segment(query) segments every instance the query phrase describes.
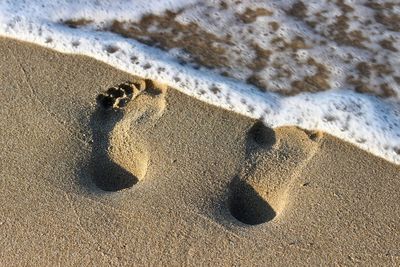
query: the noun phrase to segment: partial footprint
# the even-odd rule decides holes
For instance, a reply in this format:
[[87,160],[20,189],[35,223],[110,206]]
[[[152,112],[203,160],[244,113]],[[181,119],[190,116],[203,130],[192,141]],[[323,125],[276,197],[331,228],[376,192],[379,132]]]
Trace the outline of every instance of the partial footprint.
[[[143,103],[143,95],[154,97],[162,93],[151,81],[138,79],[131,82],[126,82],[110,88],[105,92],[100,94],[97,98],[97,108],[91,119],[91,126],[93,133],[93,146],[90,167],[94,183],[101,189],[105,191],[116,191],[132,187],[135,184],[145,176],[149,159],[148,151],[145,143],[142,137],[133,134],[141,131],[139,129],[131,130],[132,126],[142,114],[155,112],[154,103],[148,104],[149,101]],[[154,117],[154,114],[149,114],[150,118]]]
[[238,176],[234,178],[230,186],[230,195],[228,203],[231,214],[238,220],[245,224],[254,225],[264,223],[270,221],[283,212],[288,200],[291,188],[304,167],[317,151],[321,137],[320,133],[311,133],[292,127],[284,127],[273,130],[263,125],[262,122],[256,122],[248,132],[248,136],[246,156],[246,161]]

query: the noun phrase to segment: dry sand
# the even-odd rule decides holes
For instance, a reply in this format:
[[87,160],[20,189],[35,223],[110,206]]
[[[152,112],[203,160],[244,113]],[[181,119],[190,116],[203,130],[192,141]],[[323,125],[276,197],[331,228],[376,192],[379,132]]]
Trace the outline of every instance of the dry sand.
[[147,89],[135,95],[124,110],[105,110],[95,102],[100,92],[125,81],[139,81],[135,77],[87,57],[62,54],[33,45],[0,38],[0,142],[1,146],[0,191],[0,266],[82,266],[131,265],[162,266],[191,265],[234,266],[339,265],[400,265],[400,167],[373,156],[327,134],[307,132],[291,127],[272,130],[253,120],[203,103],[165,86],[147,84]]

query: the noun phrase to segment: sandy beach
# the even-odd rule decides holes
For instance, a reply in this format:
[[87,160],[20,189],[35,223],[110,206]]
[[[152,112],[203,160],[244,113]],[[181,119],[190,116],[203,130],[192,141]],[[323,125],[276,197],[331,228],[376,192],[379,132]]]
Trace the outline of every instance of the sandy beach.
[[1,147],[0,190],[0,266],[7,266],[223,266],[400,266],[400,167],[357,148],[325,133],[308,131],[293,127],[269,128],[258,121],[209,105],[161,84],[130,75],[89,57],[64,54],[15,40],[0,38],[0,141]]

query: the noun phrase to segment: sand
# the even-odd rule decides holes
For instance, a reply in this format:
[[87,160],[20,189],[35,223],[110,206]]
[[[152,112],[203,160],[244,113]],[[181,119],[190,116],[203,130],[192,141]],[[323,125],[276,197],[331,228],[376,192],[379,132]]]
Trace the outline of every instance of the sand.
[[[382,265],[400,265],[400,167],[373,156],[325,133],[306,131],[292,127],[270,129],[252,119],[208,105],[164,85],[147,82],[87,57],[62,54],[30,44],[0,38],[0,141],[1,147],[0,190],[0,266],[107,266],[112,265],[133,266],[197,266],[201,265],[236,266]],[[124,109],[107,109],[97,102],[98,95],[126,81],[142,83],[144,89],[134,91]]]

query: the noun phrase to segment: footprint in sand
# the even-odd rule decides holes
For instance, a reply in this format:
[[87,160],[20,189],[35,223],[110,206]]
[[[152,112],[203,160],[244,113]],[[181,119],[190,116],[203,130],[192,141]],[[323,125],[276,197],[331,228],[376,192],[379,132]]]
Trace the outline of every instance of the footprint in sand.
[[[145,177],[149,160],[149,155],[144,140],[137,133],[144,131],[148,124],[153,120],[161,116],[165,106],[163,94],[163,90],[158,88],[154,83],[149,80],[142,80],[138,79],[131,82],[126,82],[110,88],[106,92],[98,94],[96,110],[91,118],[90,124],[93,134],[93,145],[90,165],[90,169],[93,181],[97,187],[105,191],[117,191],[129,188]],[[131,128],[135,128],[134,132]]]
[[290,192],[295,183],[296,178],[300,175],[301,171],[307,163],[313,156],[319,147],[319,142],[321,138],[320,133],[310,133],[299,129],[284,127],[273,130],[267,127],[261,122],[256,122],[250,129],[247,134],[246,162],[240,171],[238,175],[234,177],[230,185],[230,195],[228,201],[228,205],[231,215],[244,224],[255,225],[270,221],[282,214],[289,201]]
[[[91,122],[93,133],[93,144],[92,157],[90,165],[94,183],[101,189],[105,191],[117,191],[130,188],[145,177],[150,160],[148,146],[145,136],[155,124],[157,119],[162,116],[166,105],[165,95],[166,88],[155,84],[149,80],[137,80],[113,86],[97,97],[97,108],[92,117]],[[239,221],[248,225],[256,225],[270,221],[283,214],[285,208],[290,202],[290,192],[302,170],[318,149],[321,137],[319,133],[311,133],[291,127],[284,127],[273,130],[265,126],[262,122],[258,121],[247,131],[246,154],[245,161],[237,176],[232,179],[229,189],[228,206],[231,215]]]

